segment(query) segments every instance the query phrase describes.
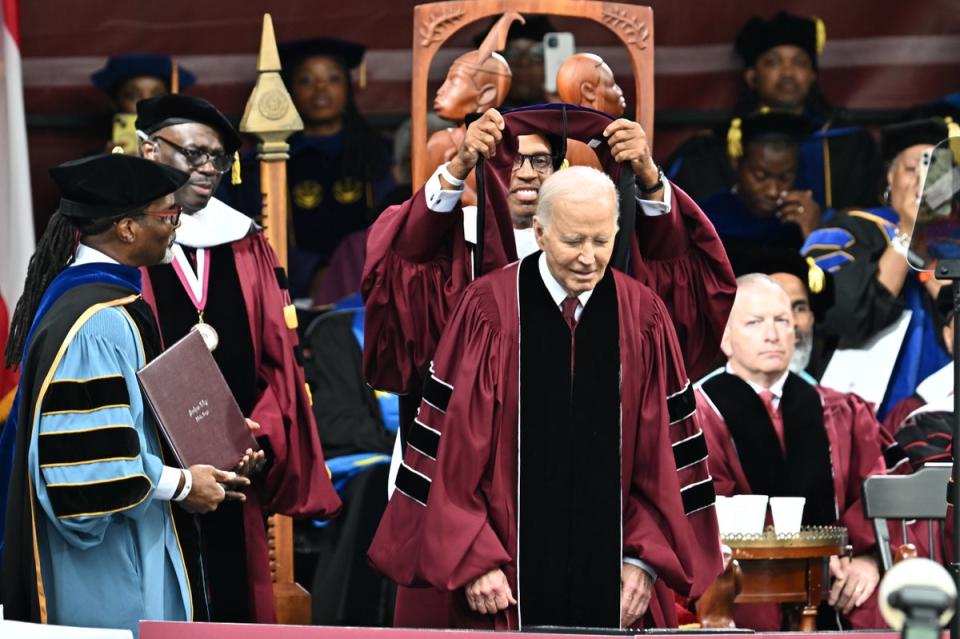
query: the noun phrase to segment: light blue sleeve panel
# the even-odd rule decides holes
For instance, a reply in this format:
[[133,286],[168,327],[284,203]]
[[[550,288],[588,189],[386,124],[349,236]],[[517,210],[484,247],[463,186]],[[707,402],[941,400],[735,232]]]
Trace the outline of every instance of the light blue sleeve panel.
[[35,413],[29,456],[29,468],[39,502],[55,528],[73,546],[87,548],[100,543],[113,518],[118,516],[140,518],[150,504],[163,467],[158,451],[155,428],[145,413],[143,400],[135,373],[145,362],[138,330],[129,315],[120,306],[99,310],[87,320],[72,339],[61,348],[52,377],[42,388]]

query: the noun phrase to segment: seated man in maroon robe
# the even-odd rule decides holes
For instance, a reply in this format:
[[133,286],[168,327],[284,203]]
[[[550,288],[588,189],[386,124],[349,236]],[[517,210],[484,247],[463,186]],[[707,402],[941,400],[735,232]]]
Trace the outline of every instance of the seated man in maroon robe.
[[[736,300],[721,344],[728,361],[726,369],[707,377],[697,388],[697,405],[710,452],[709,467],[719,495],[758,494],[773,496],[805,496],[803,525],[839,525],[847,528],[854,557],[830,558],[832,584],[828,602],[855,628],[882,628],[874,591],[879,580],[877,541],[871,523],[864,517],[861,500],[861,484],[867,476],[886,473],[880,427],[870,406],[857,396],[810,384],[788,370],[796,337],[790,300],[785,291],[767,275],[753,274],[740,277]],[[773,631],[781,629],[781,611],[776,604],[737,605],[734,618],[739,627]],[[830,611],[818,618],[818,628],[829,618],[835,625],[837,616]]]
[[261,229],[250,218],[212,197],[223,174],[231,169],[231,159],[241,142],[238,132],[214,106],[203,99],[175,94],[139,102],[137,124],[142,156],[188,172],[191,180],[174,195],[184,214],[172,250],[174,263],[148,268],[143,279],[143,297],[155,310],[163,343],[169,346],[194,329],[220,343],[212,353],[243,413],[261,426],[256,436],[266,455],[266,467],[254,477],[245,502],[188,523],[188,530],[198,529],[204,564],[188,567],[198,610],[208,603],[211,621],[276,622],[265,517],[271,513],[320,518],[336,514],[341,504],[329,479],[299,358],[296,315],[286,288],[286,277]]
[[389,505],[369,553],[375,567],[405,586],[427,585],[449,593],[448,624],[453,627],[512,629],[546,626],[617,627],[676,627],[673,591],[696,597],[722,570],[712,482],[707,472],[705,442],[695,411],[695,400],[666,307],[651,289],[609,266],[618,227],[616,190],[607,175],[588,167],[573,167],[544,180],[532,226],[540,251],[468,285],[440,340]]

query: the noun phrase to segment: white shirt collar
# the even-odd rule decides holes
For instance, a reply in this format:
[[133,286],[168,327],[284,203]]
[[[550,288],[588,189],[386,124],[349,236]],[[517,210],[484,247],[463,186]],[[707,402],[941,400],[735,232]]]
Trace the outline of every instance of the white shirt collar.
[[216,198],[212,197],[206,207],[191,215],[185,213],[180,217],[181,225],[177,230],[175,243],[192,248],[207,248],[237,241],[247,236],[254,221],[249,217],[227,205]]
[[953,362],[951,361],[939,370],[929,376],[918,385],[916,392],[922,399],[928,403],[947,402],[952,401],[953,391]]
[[[562,303],[569,295],[563,287],[553,276],[550,272],[547,263],[545,253],[541,253],[538,262],[539,269],[543,282],[555,303],[559,308]],[[574,317],[579,321],[579,315],[585,307],[593,292],[592,289],[578,295],[579,304]]]
[[74,260],[70,265],[71,267],[84,264],[97,263],[120,264],[116,260],[100,251],[84,244],[80,243],[77,249]]
[[[789,369],[776,381],[768,389],[750,380],[745,379],[741,377],[757,394],[764,390],[769,390],[773,395],[774,402],[777,404],[782,397],[783,389],[786,379],[789,374]],[[729,361],[725,368],[726,372],[739,377],[734,371]]]

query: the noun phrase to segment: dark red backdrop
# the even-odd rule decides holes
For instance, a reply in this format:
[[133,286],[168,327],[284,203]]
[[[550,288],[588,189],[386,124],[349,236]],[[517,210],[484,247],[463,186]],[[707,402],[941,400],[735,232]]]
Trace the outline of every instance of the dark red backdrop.
[[[406,114],[409,110],[409,47],[412,40],[412,7],[417,3],[401,0],[286,0],[280,3],[258,0],[224,3],[178,0],[155,3],[96,0],[22,0],[22,48],[27,114],[31,116],[30,155],[37,222],[45,221],[57,201],[45,168],[99,148],[106,130],[68,130],[50,123],[50,118],[107,112],[109,102],[89,84],[89,75],[109,54],[133,51],[170,52],[198,74],[199,83],[189,92],[209,98],[228,114],[239,116],[254,77],[253,62],[258,45],[263,11],[271,11],[279,40],[332,34],[362,42],[370,48],[369,88],[357,95],[362,110],[369,113]],[[730,108],[739,88],[737,62],[729,45],[737,29],[753,13],[769,15],[778,8],[821,16],[827,27],[827,45],[820,77],[825,91],[834,102],[856,108],[904,107],[960,89],[960,17],[955,0],[900,2],[873,0],[817,0],[773,2],[766,0],[653,0],[655,24],[657,110],[713,110]],[[579,50],[595,49],[607,56],[623,87],[631,85],[630,68],[605,29],[576,20],[556,19],[557,29],[574,31]],[[689,130],[657,126],[657,155],[664,156]],[[455,37],[450,56],[467,46],[481,25],[471,25]],[[439,64],[432,74],[436,81],[446,70]]]

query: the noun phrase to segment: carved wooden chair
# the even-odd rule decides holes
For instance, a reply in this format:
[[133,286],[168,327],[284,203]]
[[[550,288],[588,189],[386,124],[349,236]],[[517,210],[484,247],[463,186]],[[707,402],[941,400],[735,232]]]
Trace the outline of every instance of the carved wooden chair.
[[411,153],[414,191],[426,181],[431,172],[427,152],[428,73],[431,63],[440,47],[458,31],[469,24],[487,17],[500,15],[508,11],[516,11],[522,14],[542,14],[585,19],[602,25],[612,32],[628,50],[634,75],[636,91],[636,119],[643,127],[652,146],[654,105],[653,58],[653,13],[650,7],[611,2],[584,2],[580,0],[453,0],[417,5],[414,10],[413,64],[411,113],[412,121]]

